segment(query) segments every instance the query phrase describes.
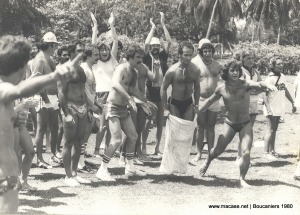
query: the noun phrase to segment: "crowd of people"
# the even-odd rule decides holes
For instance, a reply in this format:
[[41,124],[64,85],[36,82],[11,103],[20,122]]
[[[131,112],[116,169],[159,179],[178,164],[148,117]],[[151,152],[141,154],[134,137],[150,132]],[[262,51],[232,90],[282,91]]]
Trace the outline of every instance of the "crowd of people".
[[[119,154],[119,164],[125,166],[125,177],[148,175],[144,170],[136,168],[135,164],[141,164],[151,160],[147,155],[146,143],[151,121],[156,120],[155,155],[161,155],[160,146],[163,128],[164,111],[168,110],[170,114],[184,120],[192,121],[197,115],[197,126],[194,133],[194,146],[197,151],[197,155],[188,162],[195,167],[201,159],[205,138],[208,146],[208,154],[200,169],[200,174],[204,175],[213,159],[222,154],[235,135],[239,133],[237,161],[240,171],[240,186],[245,187],[251,186],[244,180],[250,164],[250,154],[253,141],[253,128],[258,110],[258,94],[263,93],[264,108],[267,124],[265,139],[264,156],[269,160],[276,160],[279,155],[275,150],[275,139],[280,117],[285,114],[285,96],[292,104],[292,113],[300,106],[299,89],[300,77],[295,80],[296,104],[287,89],[285,77],[282,73],[284,64],[280,58],[272,58],[270,64],[271,71],[264,82],[254,67],[255,52],[251,50],[243,52],[241,61],[232,58],[223,66],[213,58],[215,48],[208,39],[200,39],[197,51],[191,42],[183,41],[178,46],[178,62],[169,66],[168,62],[171,38],[165,24],[165,15],[161,12],[161,23],[167,42],[166,48],[161,44],[160,39],[154,36],[156,25],[150,19],[151,29],[146,39],[144,48],[132,43],[126,51],[126,58],[122,57],[123,45],[119,40],[114,25],[115,20],[112,13],[109,22],[113,42],[109,44],[97,42],[98,27],[96,19],[91,13],[93,24],[92,44],[84,44],[78,41],[68,45],[60,44],[54,34],[48,31],[43,37],[37,55],[30,61],[31,44],[21,36],[5,36],[0,38],[0,114],[1,118],[0,129],[0,212],[16,213],[18,206],[18,189],[34,190],[38,188],[29,185],[27,179],[35,153],[37,154],[36,166],[48,169],[53,167],[43,159],[43,142],[45,134],[50,130],[51,162],[62,163],[66,174],[65,185],[73,187],[92,182],[80,176],[77,172],[92,171],[85,161],[87,143],[92,132],[97,132],[94,153],[102,162],[95,176],[101,181],[115,181],[114,177],[109,173],[108,168],[111,159],[114,155]],[[226,110],[223,131],[218,137],[215,145],[215,127],[220,106],[220,98],[223,99]],[[34,144],[25,125],[29,112],[34,124]],[[300,165],[298,165],[294,178],[300,178]],[[55,64],[52,57],[56,51],[59,63]],[[101,153],[100,146],[105,137],[105,150]],[[169,99],[167,90],[171,84],[172,90]]]

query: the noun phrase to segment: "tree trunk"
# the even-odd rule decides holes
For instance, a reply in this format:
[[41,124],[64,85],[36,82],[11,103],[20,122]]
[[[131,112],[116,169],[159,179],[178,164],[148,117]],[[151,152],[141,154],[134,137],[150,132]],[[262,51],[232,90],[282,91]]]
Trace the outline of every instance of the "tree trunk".
[[207,31],[206,38],[209,39],[209,35],[211,30],[212,22],[215,12],[218,1],[219,0],[216,0],[213,8],[212,14],[210,19],[209,26]]
[[254,21],[252,17],[252,44],[254,41],[255,27]]
[[278,32],[277,45],[280,45],[280,39],[281,31],[281,27],[279,26]]

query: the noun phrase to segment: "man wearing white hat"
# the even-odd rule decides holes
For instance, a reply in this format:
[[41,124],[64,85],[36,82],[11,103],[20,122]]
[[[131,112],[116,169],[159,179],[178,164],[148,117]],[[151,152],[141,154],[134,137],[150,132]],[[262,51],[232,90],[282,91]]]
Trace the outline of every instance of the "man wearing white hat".
[[[34,97],[39,100],[39,104],[36,109],[37,113],[37,130],[35,140],[36,149],[37,153],[37,166],[48,169],[53,167],[43,160],[42,154],[43,138],[45,134],[47,129],[48,124],[51,132],[51,151],[53,154],[51,158],[53,161],[57,160],[56,153],[56,148],[58,133],[58,114],[59,106],[58,108],[57,87],[56,82],[55,82],[44,90]],[[59,44],[56,37],[52,32],[47,32],[43,37],[41,42],[38,47],[40,51],[33,60],[32,65],[32,73],[38,75],[46,75],[56,70],[56,66],[51,57],[54,53],[57,48],[57,44]]]
[[[160,89],[163,81],[163,77],[168,69],[167,63],[169,50],[171,45],[171,38],[167,29],[164,22],[165,18],[164,13],[160,12],[161,18],[161,23],[167,42],[168,42],[167,47],[161,46],[159,38],[153,36],[154,32],[156,28],[155,24],[152,22],[152,18],[150,19],[151,29],[146,39],[145,44],[145,51],[144,64],[146,64],[150,70],[150,71],[155,72],[155,70],[159,70],[159,79],[157,83],[154,83],[149,80],[145,83],[147,87],[146,94],[148,100],[155,103],[158,108],[156,116],[157,129],[156,136],[156,145],[154,155],[162,155],[159,149],[163,126],[163,121],[164,111],[162,101],[160,95]],[[145,144],[143,144],[143,151],[142,156],[143,160],[147,160],[146,151]],[[147,136],[147,130],[146,128],[143,135]],[[143,137],[143,139],[147,140],[147,137]],[[161,52],[160,48],[163,48]],[[150,121],[146,122],[150,124]]]
[[[200,98],[199,105],[200,105],[211,96],[214,92],[217,86],[219,78],[219,74],[222,68],[220,64],[212,58],[215,51],[214,47],[211,42],[207,39],[201,39],[199,42],[198,51],[198,55],[192,59],[192,62],[198,66],[201,72],[200,75]],[[196,165],[197,160],[198,162],[201,158],[201,154],[203,146],[204,134],[204,130],[206,130],[207,134],[208,150],[210,150],[213,146],[215,134],[215,131],[214,131],[217,118],[217,114],[220,110],[220,106],[219,101],[216,101],[205,111],[198,114],[198,120],[197,118],[198,125],[197,146],[197,153],[196,157],[191,160],[189,164]]]

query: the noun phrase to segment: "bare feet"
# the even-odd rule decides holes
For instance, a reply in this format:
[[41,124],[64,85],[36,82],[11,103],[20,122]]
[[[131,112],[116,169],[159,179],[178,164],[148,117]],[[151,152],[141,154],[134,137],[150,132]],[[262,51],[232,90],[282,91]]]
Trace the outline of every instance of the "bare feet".
[[206,172],[209,166],[209,164],[206,160],[201,166],[199,172],[201,176],[205,176],[204,175]]
[[247,183],[246,182],[245,180],[240,178],[240,183],[241,187],[246,188],[253,187]]
[[94,152],[94,156],[97,157],[101,157],[101,155],[99,149],[95,149]]
[[197,166],[197,164],[201,159],[201,155],[199,152],[195,157],[189,160],[189,164],[193,166]]
[[36,191],[38,189],[35,187],[30,186],[27,182],[23,182],[22,185],[21,191],[22,190]]
[[146,147],[142,149],[142,154],[147,155],[147,151]]
[[43,160],[38,160],[37,162],[37,166],[41,168],[48,169],[52,169],[53,167],[49,164]]

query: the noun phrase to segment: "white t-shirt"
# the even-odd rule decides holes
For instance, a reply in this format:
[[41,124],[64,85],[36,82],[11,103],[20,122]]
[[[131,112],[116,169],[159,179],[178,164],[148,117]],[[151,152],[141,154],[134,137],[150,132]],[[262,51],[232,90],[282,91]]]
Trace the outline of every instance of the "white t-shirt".
[[110,60],[106,62],[102,62],[101,60],[98,60],[97,64],[93,65],[93,71],[96,82],[96,92],[107,92],[111,90],[112,86],[112,80],[113,74],[115,69],[118,64],[117,59],[116,61],[115,57],[111,56]]
[[[252,76],[252,80],[251,77],[250,72],[248,70],[243,67],[242,68],[243,74],[241,78],[243,78],[245,80],[250,80],[255,81],[253,82],[258,82],[258,78],[257,71],[254,71],[254,75]],[[253,103],[257,103],[258,101],[258,95],[251,95],[251,93],[250,94],[250,102]],[[251,92],[254,92],[257,90],[251,90]]]
[[[279,80],[276,86],[278,90],[279,91],[269,91],[267,96],[273,116],[283,116],[285,113],[285,105],[286,105],[285,101],[286,101],[285,97],[286,82],[287,84],[284,74],[281,73],[280,79]],[[265,82],[275,85],[277,81],[278,77],[279,76],[274,76],[274,74],[272,73],[266,78]],[[267,111],[265,105],[264,108],[264,115],[267,116]]]
[[89,65],[85,62],[80,65],[83,69],[86,75],[85,91],[88,99],[94,104],[96,88],[96,84],[94,75],[92,69],[88,66]]
[[298,75],[295,80],[294,85],[295,91],[296,89],[297,86],[297,95],[295,99],[295,107],[300,107],[300,73],[299,71]]

